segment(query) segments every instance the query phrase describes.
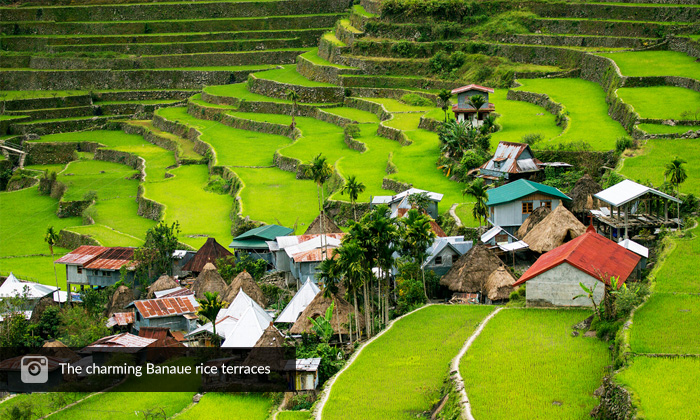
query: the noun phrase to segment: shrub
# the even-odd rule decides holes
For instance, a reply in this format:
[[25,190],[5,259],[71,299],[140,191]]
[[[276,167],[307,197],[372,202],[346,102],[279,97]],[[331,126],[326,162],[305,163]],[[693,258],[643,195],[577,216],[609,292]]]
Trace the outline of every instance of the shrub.
[[220,176],[212,176],[205,187],[205,190],[219,194],[228,194],[231,189],[232,181],[225,179]]
[[521,138],[522,142],[527,144],[531,146],[538,142],[543,140],[545,136],[541,133],[530,133],[525,135]]
[[91,191],[87,191],[83,196],[83,201],[91,201],[93,202],[97,200],[98,196],[97,191],[93,190],[89,190]]
[[460,163],[465,171],[465,172],[471,169],[476,168],[482,165],[488,158],[483,151],[473,149],[465,151]]
[[346,87],[344,90],[344,96],[347,97],[351,97],[352,95],[352,90],[350,88]]
[[616,141],[616,150],[619,154],[623,152],[627,149],[636,149],[637,147],[636,141],[629,137],[624,136],[622,137],[618,137]]
[[344,129],[344,131],[345,135],[354,138],[360,137],[361,132],[359,126],[356,124],[348,124]]
[[407,104],[415,106],[434,106],[434,103],[429,99],[419,95],[411,93],[412,94],[406,94],[401,97],[401,101]]
[[680,206],[681,215],[688,215],[692,213],[697,212],[700,206],[700,203],[698,199],[693,193],[686,195],[681,197],[682,202]]
[[393,44],[391,48],[392,52],[401,57],[408,57],[412,56],[413,48],[411,42],[405,40],[401,40]]

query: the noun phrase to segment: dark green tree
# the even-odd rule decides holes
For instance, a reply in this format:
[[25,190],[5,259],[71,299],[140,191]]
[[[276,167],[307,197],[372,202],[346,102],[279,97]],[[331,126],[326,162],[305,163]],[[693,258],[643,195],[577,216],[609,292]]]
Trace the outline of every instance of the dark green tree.
[[197,313],[202,316],[212,323],[212,330],[213,332],[212,341],[215,345],[219,343],[219,338],[216,333],[216,316],[223,307],[224,305],[220,298],[218,292],[204,292],[205,299],[199,299],[200,307]]

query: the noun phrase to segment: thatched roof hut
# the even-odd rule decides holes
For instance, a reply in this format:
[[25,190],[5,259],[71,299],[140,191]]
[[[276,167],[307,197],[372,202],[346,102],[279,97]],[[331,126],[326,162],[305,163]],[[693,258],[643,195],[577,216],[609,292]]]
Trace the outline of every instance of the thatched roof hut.
[[155,298],[155,292],[171,289],[179,287],[179,284],[174,278],[167,275],[162,275],[153,283],[148,287],[147,299],[151,299]]
[[505,267],[501,266],[490,274],[486,282],[485,287],[488,299],[492,301],[501,301],[509,298],[511,292],[514,290],[513,285],[516,281],[510,272]]
[[125,309],[129,303],[133,302],[135,298],[133,290],[126,286],[122,285],[117,288],[107,305],[106,312],[106,316],[107,318],[111,317],[114,313],[119,312],[129,312],[133,310],[131,309],[127,311]]
[[244,290],[246,294],[259,304],[264,309],[267,305],[267,300],[261,289],[250,274],[246,270],[237,275],[225,289],[221,297],[223,301],[231,303],[241,289]]
[[486,296],[488,295],[488,290],[486,284],[491,274],[504,265],[500,259],[484,245],[480,244],[471,248],[468,252],[460,257],[440,280],[440,284],[446,286],[453,292],[468,293],[480,293]]
[[196,274],[202,272],[206,264],[210,263],[215,264],[216,260],[220,258],[231,256],[233,255],[230,251],[221,245],[213,238],[208,238],[205,243],[197,252],[182,268],[183,271],[189,271]]
[[571,211],[574,213],[584,213],[590,210],[601,208],[602,203],[593,195],[603,190],[601,186],[596,182],[587,174],[586,174],[576,182],[571,192],[572,202],[572,206]]
[[559,205],[546,217],[531,230],[523,239],[529,246],[530,250],[540,253],[547,252],[585,233],[587,228],[568,210],[563,205]]
[[[325,316],[326,311],[333,302],[332,298],[324,297],[323,293],[319,293],[302,312],[297,320],[290,329],[290,334],[300,334],[311,331],[312,325],[309,318],[315,319],[319,316]],[[354,307],[339,295],[335,295],[335,306],[331,323],[334,333],[349,334],[348,324],[349,326],[350,315],[354,313]],[[359,323],[361,329],[364,325],[364,317],[358,314],[354,317]],[[355,323],[353,320],[353,331],[355,328]]]
[[41,353],[51,356],[62,359],[67,359],[71,363],[76,362],[82,358],[76,353],[59,340],[53,340],[51,341],[47,341],[42,347],[46,350]]
[[218,292],[220,296],[223,294],[227,286],[225,282],[212,263],[207,263],[193,284],[192,289],[195,293],[195,297],[198,299],[204,299],[205,292]]
[[45,310],[52,306],[56,306],[58,305],[55,301],[52,294],[51,296],[46,296],[40,299],[35,305],[30,319],[30,323],[35,324],[39,322]]
[[271,369],[276,370],[282,370],[286,364],[285,351],[285,338],[275,326],[271,322],[269,326],[264,330],[263,335],[259,338],[254,347],[257,349],[252,351],[245,360],[243,364],[247,366],[264,365],[270,365]]
[[516,232],[515,235],[517,238],[522,239],[539,223],[547,216],[551,213],[551,209],[541,206],[533,210],[533,211],[526,219]]
[[[311,234],[332,233],[343,233],[342,231],[328,215],[324,213],[319,214],[315,220],[311,223],[307,229],[304,234],[307,235]],[[323,228],[324,232],[321,232],[321,220],[323,217]]]

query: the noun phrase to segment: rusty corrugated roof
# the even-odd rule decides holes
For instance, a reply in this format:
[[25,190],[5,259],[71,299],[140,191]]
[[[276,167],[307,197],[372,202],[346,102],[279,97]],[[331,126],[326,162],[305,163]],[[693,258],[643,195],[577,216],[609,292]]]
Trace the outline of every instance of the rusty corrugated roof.
[[157,299],[141,300],[133,302],[134,305],[144,318],[153,318],[196,313],[199,304],[191,294],[187,296],[161,298]]
[[60,264],[83,265],[96,258],[108,249],[107,247],[97,246],[83,245],[74,250],[54,262]]
[[84,350],[87,350],[109,348],[125,348],[136,349],[146,347],[158,341],[155,339],[141,337],[128,333],[122,333],[120,334],[114,335],[102,338],[91,344]]
[[113,247],[107,249],[95,259],[91,261],[87,264],[83,264],[84,268],[89,269],[114,270],[118,270],[123,266],[127,264],[133,255],[135,248],[127,247]]
[[[324,261],[322,248],[317,248],[311,250],[298,253],[293,256],[293,260],[296,262],[307,262]],[[327,258],[332,258],[335,252],[335,248],[328,248],[327,253]]]

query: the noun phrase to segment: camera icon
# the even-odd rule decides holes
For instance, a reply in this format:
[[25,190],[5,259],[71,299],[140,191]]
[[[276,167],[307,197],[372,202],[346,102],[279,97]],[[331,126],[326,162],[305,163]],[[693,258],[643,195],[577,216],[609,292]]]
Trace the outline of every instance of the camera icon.
[[48,359],[44,356],[24,356],[21,360],[21,364],[20,368],[21,374],[21,381],[26,384],[42,384],[48,382]]

